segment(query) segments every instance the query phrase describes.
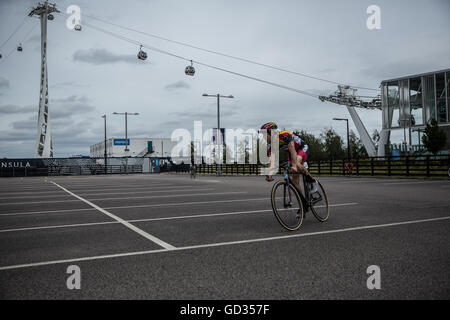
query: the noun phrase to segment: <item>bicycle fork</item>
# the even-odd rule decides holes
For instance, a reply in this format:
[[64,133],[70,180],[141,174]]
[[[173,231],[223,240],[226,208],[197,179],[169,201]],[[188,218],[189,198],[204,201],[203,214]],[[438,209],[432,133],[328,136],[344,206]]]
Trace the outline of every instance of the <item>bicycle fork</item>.
[[[286,183],[284,186],[284,192],[283,196],[284,204],[284,208],[291,207],[292,205],[292,196],[290,190],[290,185],[289,176],[287,171],[285,171],[284,174],[284,178],[286,182]],[[286,197],[286,192],[288,193],[288,197]],[[286,203],[287,199],[289,201]]]

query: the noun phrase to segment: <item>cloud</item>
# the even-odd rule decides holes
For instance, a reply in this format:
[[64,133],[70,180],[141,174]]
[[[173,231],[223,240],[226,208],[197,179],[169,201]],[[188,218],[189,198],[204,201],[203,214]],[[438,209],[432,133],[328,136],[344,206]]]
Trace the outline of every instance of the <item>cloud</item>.
[[89,104],[89,99],[84,96],[80,97],[76,95],[72,95],[66,98],[52,99],[50,102],[50,109],[49,111],[51,119],[69,119],[73,116],[82,114],[84,115],[95,110],[95,107]]
[[166,85],[165,88],[167,90],[172,91],[170,90],[183,89],[189,89],[190,87],[191,86],[187,83],[183,81],[179,81],[174,83]]
[[[7,142],[26,141],[35,140],[36,138],[36,131],[24,130],[13,130],[15,131],[7,130],[1,130],[0,133],[0,137],[2,141]],[[36,122],[35,124],[35,129],[36,127]]]
[[50,88],[55,89],[62,89],[66,87],[75,88],[87,88],[91,86],[87,84],[77,83],[73,81],[65,81],[67,82],[58,83],[50,85]]
[[9,82],[6,78],[2,77],[0,77],[0,89],[5,88],[9,88]]
[[[51,99],[49,105],[50,117],[52,120],[61,119],[70,119],[74,116],[79,115],[84,115],[95,110],[95,107],[89,104],[90,100],[84,96],[71,95],[71,96],[65,98]],[[37,116],[38,110],[38,106],[21,106],[10,104],[0,105],[0,115],[11,115],[35,113]],[[19,129],[24,125],[24,121],[18,121],[13,123],[13,129]]]
[[[196,120],[200,120],[206,118],[217,118],[217,112],[214,108],[210,108],[210,110],[187,111],[179,112],[174,112],[170,113],[172,114],[179,117],[191,118]],[[236,109],[231,107],[226,110],[221,110],[220,115],[222,117],[229,117],[238,114],[238,113]]]
[[[89,113],[96,109],[90,104],[91,100],[84,96],[71,95],[66,97],[53,99],[49,102],[50,108],[50,122],[54,147],[59,152],[69,152],[69,150],[81,150],[77,153],[89,153],[88,146],[98,141],[98,136],[92,132],[93,124],[89,117]],[[37,128],[37,106],[27,106],[23,107],[10,104],[0,106],[0,114],[8,114],[15,115],[15,121],[9,122],[9,130],[0,130],[0,139],[11,145],[19,146],[14,150],[7,146],[0,146],[0,155],[3,154],[10,156],[31,156],[35,147],[33,142],[36,140]],[[29,118],[21,119],[16,119],[19,114],[30,114]],[[61,155],[65,153],[58,153]]]
[[5,105],[1,105],[0,108],[0,115],[17,114],[23,114],[28,113],[37,112],[37,106],[27,106],[23,107],[15,105],[9,104]]
[[138,59],[136,55],[132,54],[127,55],[119,54],[115,54],[105,49],[91,49],[89,50],[80,50],[76,51],[73,55],[73,60],[76,61],[88,63],[95,65],[110,64],[121,62],[130,63],[134,64],[143,63],[144,61]]
[[22,129],[26,130],[37,129],[37,122],[35,118],[31,119],[18,121],[11,123],[12,128],[15,129],[22,130]]
[[76,95],[71,95],[66,98],[62,98],[52,99],[53,102],[64,103],[77,102],[84,103],[88,102],[89,99],[86,97],[85,96],[79,97]]
[[34,35],[27,40],[27,42],[41,42],[41,38],[40,34],[38,35]]

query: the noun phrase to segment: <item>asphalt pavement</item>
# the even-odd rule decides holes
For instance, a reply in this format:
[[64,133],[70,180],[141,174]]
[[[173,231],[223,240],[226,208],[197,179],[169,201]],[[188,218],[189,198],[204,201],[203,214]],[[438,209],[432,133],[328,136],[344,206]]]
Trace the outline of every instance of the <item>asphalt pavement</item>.
[[[274,217],[270,203],[270,191],[273,184],[254,176],[227,177],[175,175],[154,175],[78,176],[70,177],[0,178],[0,299],[274,299],[278,300],[319,299],[450,299],[450,180],[321,176],[320,180],[327,191],[331,206],[329,221],[321,223],[308,213],[299,231],[291,232],[283,229]],[[78,266],[80,271],[80,289],[68,289],[69,266]],[[367,283],[371,273],[367,271],[369,266],[379,266],[379,289],[369,289]]]

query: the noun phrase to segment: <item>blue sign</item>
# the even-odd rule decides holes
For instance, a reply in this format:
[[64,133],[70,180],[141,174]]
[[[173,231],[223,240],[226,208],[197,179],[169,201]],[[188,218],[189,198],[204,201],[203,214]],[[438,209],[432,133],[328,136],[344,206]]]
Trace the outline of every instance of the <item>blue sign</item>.
[[400,160],[400,157],[401,153],[399,149],[393,149],[392,152],[392,160]]
[[130,139],[114,139],[114,145],[119,146],[125,146],[130,144]]

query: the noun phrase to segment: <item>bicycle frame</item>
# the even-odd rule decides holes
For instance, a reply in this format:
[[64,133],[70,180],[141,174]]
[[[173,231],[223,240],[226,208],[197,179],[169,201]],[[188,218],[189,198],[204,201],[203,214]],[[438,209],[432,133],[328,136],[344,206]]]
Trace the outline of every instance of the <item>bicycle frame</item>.
[[[291,185],[296,189],[300,196],[304,209],[304,213],[308,212],[310,208],[312,203],[312,199],[310,191],[309,185],[304,174],[302,174],[304,194],[301,190],[300,191],[297,187],[292,181],[291,177],[288,175],[293,174],[300,174],[302,173],[290,173],[289,171],[289,167],[291,166],[285,166],[284,169],[284,173],[283,175],[287,185],[287,186],[289,190],[289,185]],[[291,196],[289,193],[289,202],[291,202]],[[286,202],[285,204],[284,202],[285,207],[287,206]],[[286,197],[283,198],[286,199]]]

